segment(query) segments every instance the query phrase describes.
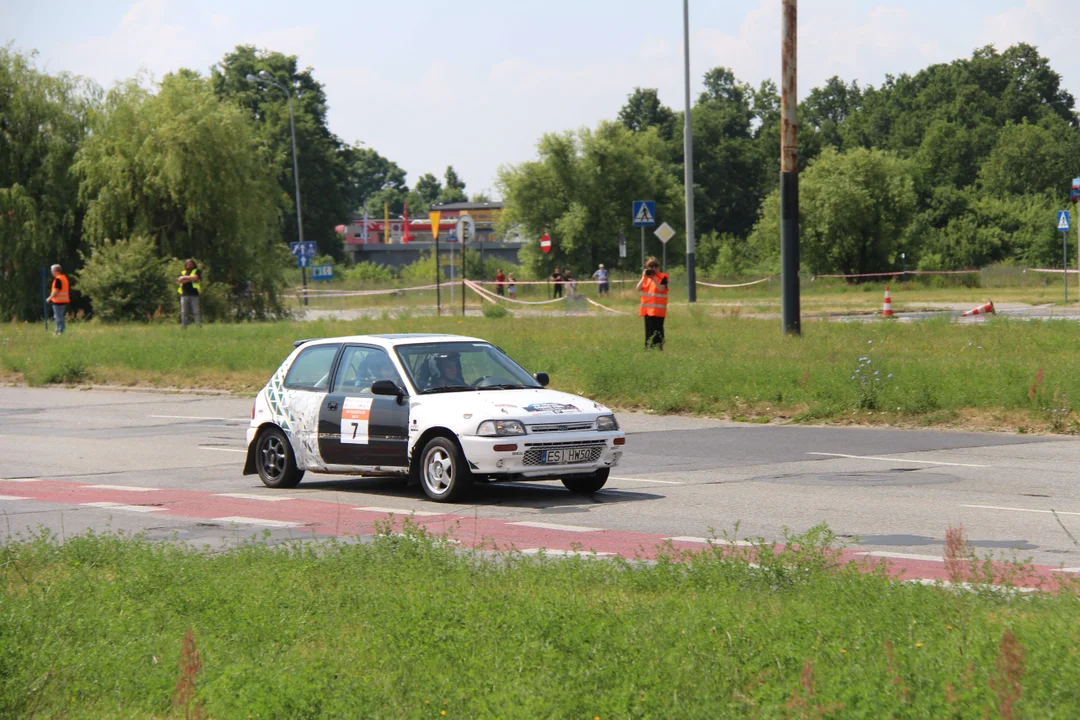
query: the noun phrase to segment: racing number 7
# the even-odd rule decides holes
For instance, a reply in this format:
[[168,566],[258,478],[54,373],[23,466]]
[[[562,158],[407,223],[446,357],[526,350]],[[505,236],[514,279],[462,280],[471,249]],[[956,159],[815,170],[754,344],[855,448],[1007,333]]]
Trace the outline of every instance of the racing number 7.
[[351,424],[353,428],[352,439],[355,439],[356,437],[359,424],[356,422],[352,422]]

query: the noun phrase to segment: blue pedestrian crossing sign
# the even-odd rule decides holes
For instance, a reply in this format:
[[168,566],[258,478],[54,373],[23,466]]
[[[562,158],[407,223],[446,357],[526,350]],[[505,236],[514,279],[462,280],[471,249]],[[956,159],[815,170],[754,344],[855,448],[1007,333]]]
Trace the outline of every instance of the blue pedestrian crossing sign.
[[1057,227],[1058,231],[1068,231],[1070,228],[1070,218],[1069,211],[1058,211],[1058,220]]
[[633,201],[632,210],[633,225],[641,227],[656,225],[656,213],[654,201]]

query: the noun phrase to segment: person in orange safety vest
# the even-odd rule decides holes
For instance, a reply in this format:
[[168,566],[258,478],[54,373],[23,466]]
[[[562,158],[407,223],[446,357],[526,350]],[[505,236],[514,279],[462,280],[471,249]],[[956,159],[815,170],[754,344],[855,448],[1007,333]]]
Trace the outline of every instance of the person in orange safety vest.
[[55,264],[50,267],[53,279],[51,292],[47,300],[52,304],[55,326],[54,334],[59,335],[66,330],[65,315],[66,310],[70,302],[70,282],[59,264]]
[[669,278],[667,274],[661,271],[659,263],[655,257],[649,257],[642,275],[635,288],[641,292],[639,315],[645,318],[645,348],[655,347],[662,350],[665,338],[664,331],[664,321],[668,304]]

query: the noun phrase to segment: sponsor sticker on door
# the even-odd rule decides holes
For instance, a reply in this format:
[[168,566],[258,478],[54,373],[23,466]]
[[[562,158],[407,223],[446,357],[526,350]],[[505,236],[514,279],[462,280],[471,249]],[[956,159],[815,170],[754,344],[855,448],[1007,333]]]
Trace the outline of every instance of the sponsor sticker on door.
[[344,399],[342,412],[340,434],[342,443],[353,444],[368,444],[369,440],[368,435],[370,412],[373,398],[349,397]]

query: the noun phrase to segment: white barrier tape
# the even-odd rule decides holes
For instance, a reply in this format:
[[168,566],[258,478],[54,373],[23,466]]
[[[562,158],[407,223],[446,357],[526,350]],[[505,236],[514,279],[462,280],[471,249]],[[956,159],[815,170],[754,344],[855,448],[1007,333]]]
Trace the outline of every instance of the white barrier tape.
[[475,283],[466,279],[465,284],[468,288],[479,295],[482,300],[493,304],[498,305],[497,301],[489,297],[483,289],[478,287]]
[[496,295],[478,285],[473,281],[466,280],[466,285],[470,287],[475,291],[486,297],[513,303],[529,305],[538,305],[549,304],[565,300],[565,296],[545,301],[523,301]]
[[[520,285],[546,285],[552,281],[523,281],[515,280],[513,284]],[[497,285],[499,281],[476,280],[472,282],[482,285]],[[609,280],[604,282],[611,284],[620,283],[636,283],[638,280]],[[600,284],[599,280],[575,280],[579,284]],[[508,285],[509,281],[504,281],[503,285]]]
[[1051,269],[1035,269],[1025,269],[1024,272],[1031,272],[1053,274],[1061,274],[1065,272],[1072,274],[1080,273],[1080,270],[1073,270]]
[[812,276],[815,278],[851,278],[874,277],[892,277],[904,275],[944,275],[967,274],[976,274],[982,271],[978,269],[970,270],[944,271],[924,271],[914,270],[874,273],[852,274],[819,274]]
[[395,288],[379,290],[361,290],[353,291],[341,290],[337,291],[333,290],[293,288],[292,291],[296,294],[285,297],[294,297],[306,294],[310,298],[327,297],[352,297],[376,295],[395,294],[410,291],[419,291],[437,289],[435,284],[424,286],[418,286],[403,288]]
[[628,313],[610,308],[590,299],[592,298],[585,297],[586,300],[591,304],[613,313],[623,315],[627,315]]
[[716,288],[726,289],[727,288],[738,288],[751,286],[770,281],[772,277],[767,277],[762,279],[746,283],[738,284],[718,284],[708,283],[701,281],[696,281],[698,285]]

